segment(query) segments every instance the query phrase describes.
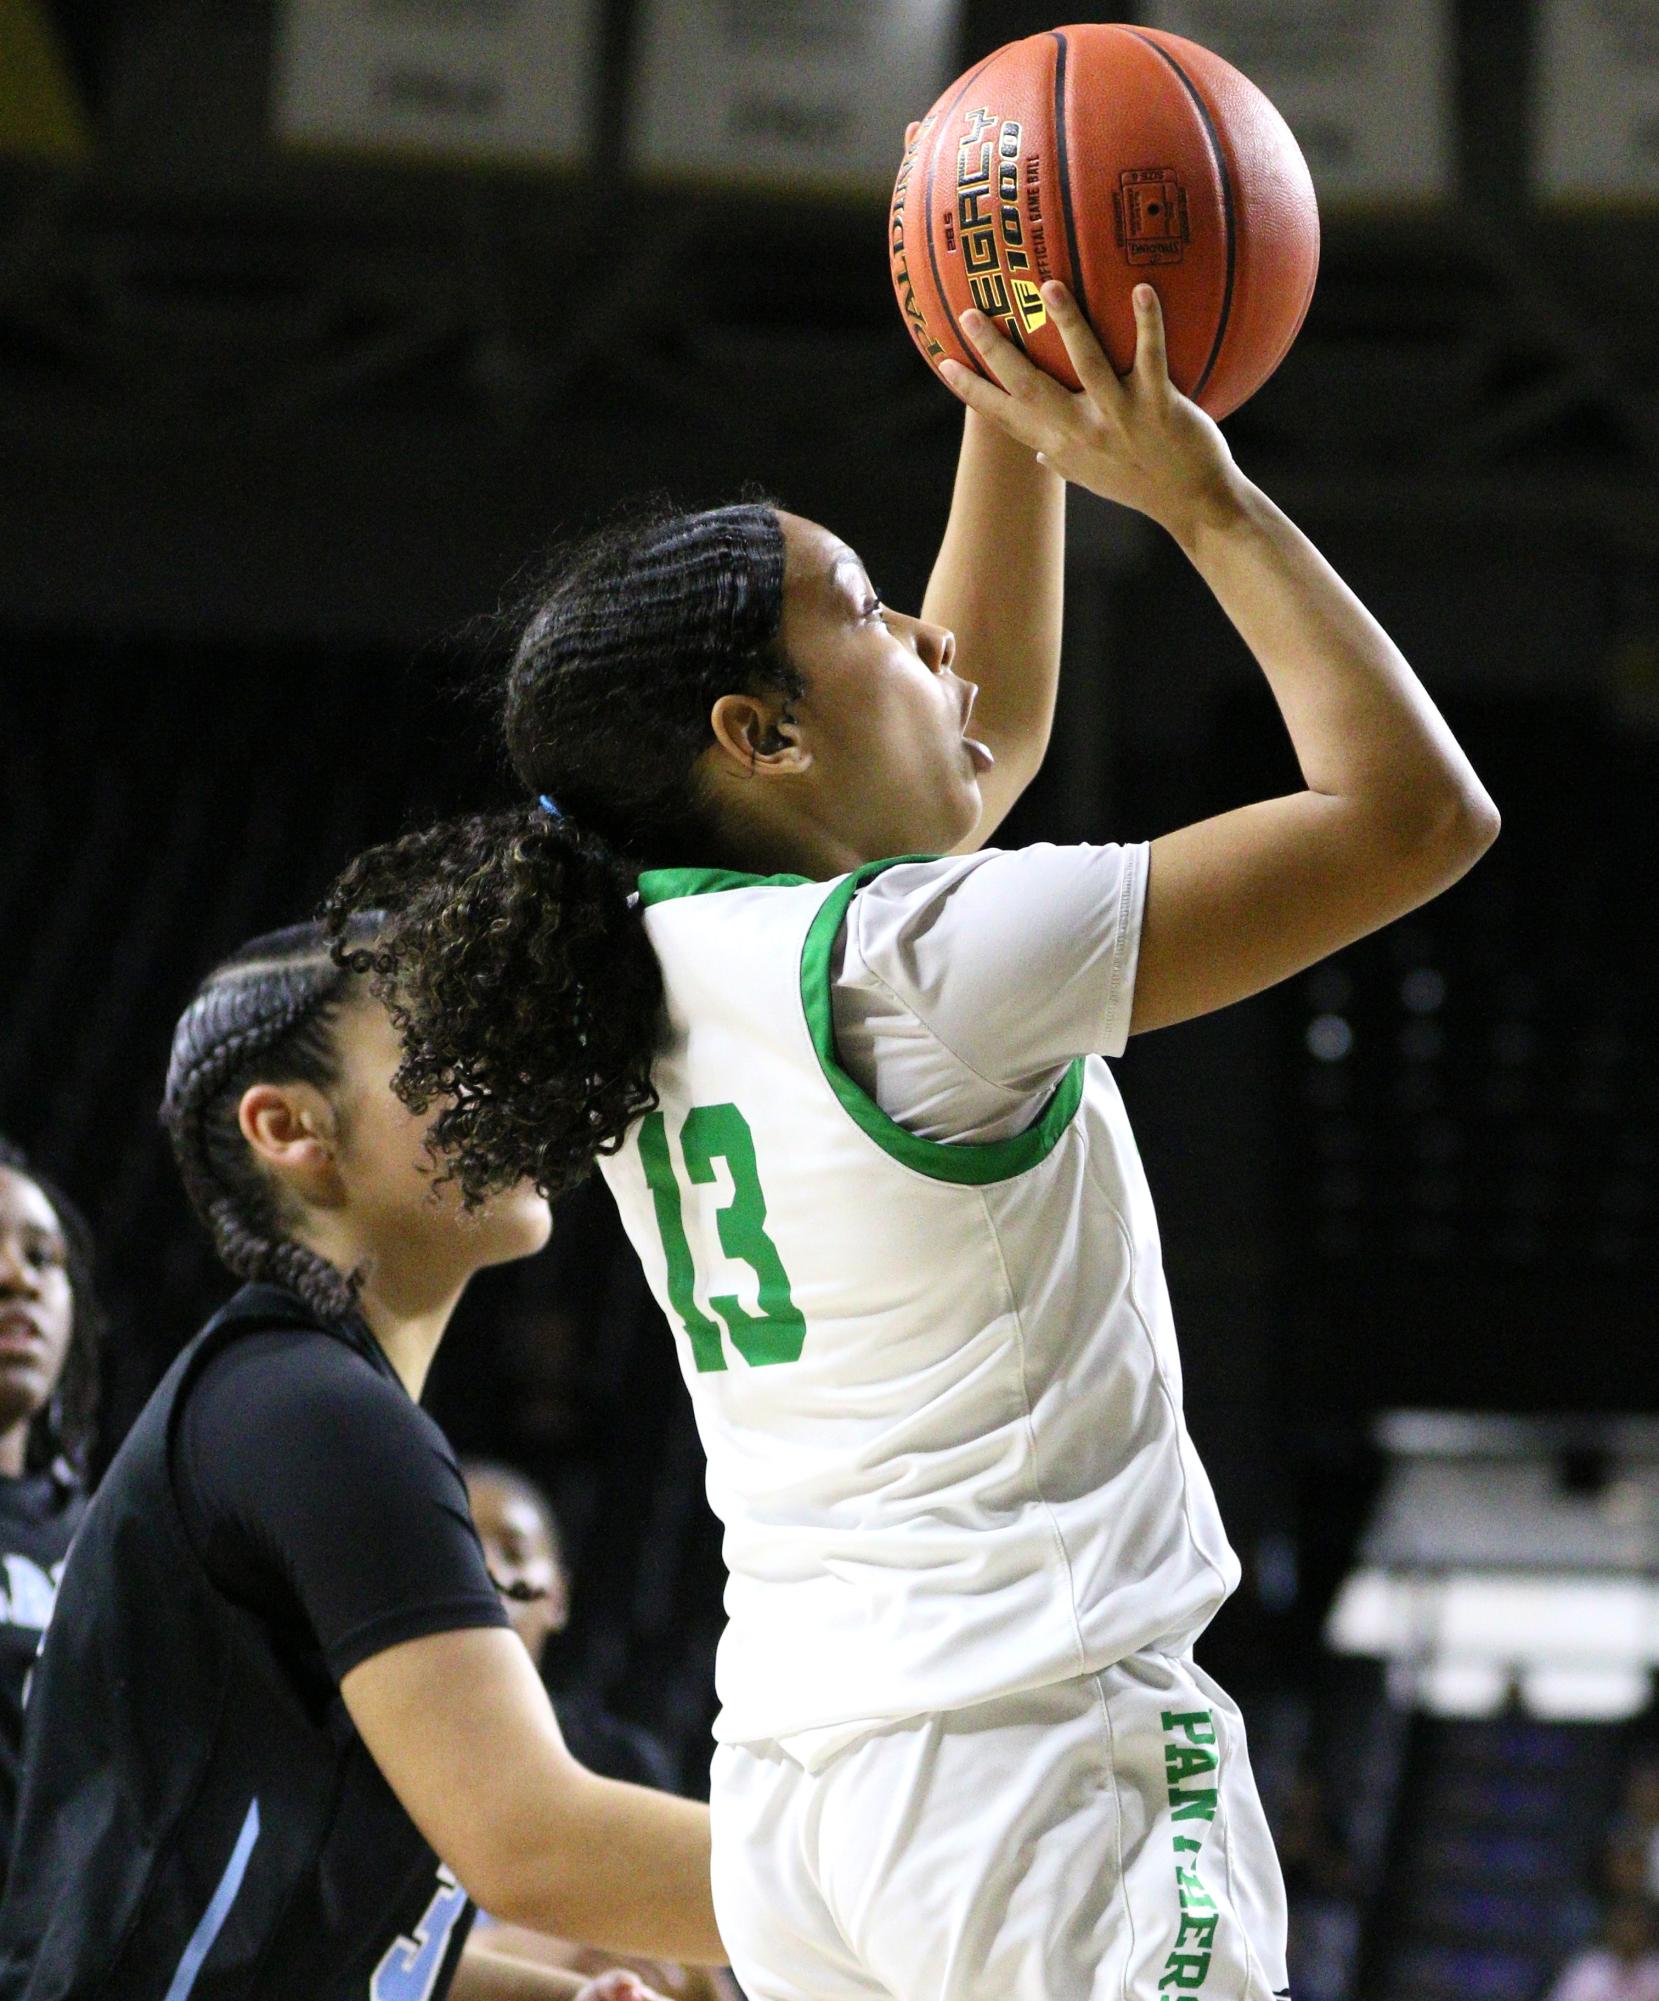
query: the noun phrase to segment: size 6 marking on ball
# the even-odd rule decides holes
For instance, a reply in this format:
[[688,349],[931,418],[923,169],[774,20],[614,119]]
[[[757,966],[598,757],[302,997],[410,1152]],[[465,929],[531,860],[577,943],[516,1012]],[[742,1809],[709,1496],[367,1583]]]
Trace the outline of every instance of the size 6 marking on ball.
[[1114,199],[1117,240],[1131,266],[1155,266],[1181,263],[1190,234],[1187,197],[1175,170],[1168,168],[1136,168],[1123,170]]

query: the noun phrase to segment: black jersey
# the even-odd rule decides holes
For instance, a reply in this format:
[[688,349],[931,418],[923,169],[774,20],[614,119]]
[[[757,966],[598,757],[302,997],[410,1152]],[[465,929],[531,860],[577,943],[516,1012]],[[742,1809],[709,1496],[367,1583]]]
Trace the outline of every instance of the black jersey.
[[0,1916],[0,2001],[438,2001],[447,1990],[473,1911],[369,1758],[337,1692],[339,1676],[383,1647],[430,1632],[506,1623],[467,1513],[460,1473],[439,1430],[409,1397],[364,1325],[324,1325],[290,1292],[247,1286],[176,1361],[123,1445],[81,1524],[29,1694],[13,1869]]
[[3,1886],[15,1809],[24,1692],[43,1634],[51,1618],[64,1558],[85,1505],[83,1492],[65,1465],[17,1478],[0,1476],[0,1882]]

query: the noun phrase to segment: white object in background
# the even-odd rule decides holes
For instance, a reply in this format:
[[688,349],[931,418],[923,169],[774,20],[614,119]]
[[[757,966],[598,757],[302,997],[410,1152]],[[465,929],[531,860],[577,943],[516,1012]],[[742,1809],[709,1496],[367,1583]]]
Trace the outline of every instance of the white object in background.
[[1534,1667],[1520,1678],[1520,1694],[1524,1707],[1535,1716],[1548,1721],[1615,1722],[1635,1716],[1647,1707],[1653,1690],[1650,1675],[1638,1667]]
[[393,154],[562,167],[580,165],[591,151],[595,121],[599,0],[282,0],[277,21],[273,101],[276,132],[288,142]]
[[1241,71],[1272,100],[1292,129],[1308,163],[1322,207],[1435,200],[1451,194],[1454,182],[1453,27],[1450,0],[1259,0],[1150,0],[1142,12],[1145,24],[1184,36],[1212,50]]
[[1612,1720],[1637,1713],[1649,1699],[1652,1667],[1659,1662],[1659,1587],[1648,1577],[1457,1571],[1400,1574],[1363,1566],[1346,1578],[1331,1608],[1325,1636],[1335,1652],[1390,1659],[1390,1689],[1438,1714],[1488,1715],[1515,1685],[1528,1711],[1551,1720]]
[[1407,1684],[1407,1700],[1429,1714],[1444,1717],[1484,1717],[1499,1713],[1508,1699],[1511,1685],[1509,1676],[1503,1669],[1486,1662],[1436,1661],[1390,1679],[1391,1690],[1401,1680]]
[[922,116],[954,72],[960,0],[712,0],[643,0],[628,151],[634,167],[656,177],[760,184],[783,191],[888,191],[899,164],[906,124]]
[[1547,198],[1569,200],[1659,201],[1659,9],[1652,0],[1544,0],[1537,32],[1535,174],[1539,192]]

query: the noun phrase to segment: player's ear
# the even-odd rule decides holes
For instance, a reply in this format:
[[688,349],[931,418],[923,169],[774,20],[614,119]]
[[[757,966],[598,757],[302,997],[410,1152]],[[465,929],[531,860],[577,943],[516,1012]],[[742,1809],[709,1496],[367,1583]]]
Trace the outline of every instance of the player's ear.
[[812,767],[812,754],[801,741],[800,725],[783,701],[746,694],[725,694],[715,701],[709,717],[717,754],[751,776],[795,776]]
[[323,1204],[335,1198],[336,1171],[335,1126],[332,1110],[323,1094],[310,1085],[255,1083],[244,1091],[238,1105],[238,1126],[256,1158],[306,1199]]

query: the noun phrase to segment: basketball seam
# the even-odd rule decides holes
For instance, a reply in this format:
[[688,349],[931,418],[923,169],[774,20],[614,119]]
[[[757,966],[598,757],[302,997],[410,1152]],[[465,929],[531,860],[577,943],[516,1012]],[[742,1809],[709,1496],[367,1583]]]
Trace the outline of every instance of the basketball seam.
[[1204,99],[1180,63],[1156,41],[1130,27],[1128,32],[1163,59],[1183,84],[1199,114],[1215,162],[1222,197],[1225,246],[1224,288],[1217,328],[1208,359],[1190,394],[1195,401],[1202,396],[1217,363],[1228,326],[1235,287],[1236,245],[1232,182],[1217,130]]
[[1077,240],[1070,179],[1066,130],[1065,83],[1068,44],[1063,31],[1048,31],[1057,46],[1054,74],[1054,137],[1063,222],[1072,277],[1072,290],[1079,309],[1087,320],[1088,312],[1084,286],[1083,268]]
[[[990,382],[996,380],[981,361],[972,344],[963,335],[950,301],[939,265],[933,230],[933,193],[937,154],[936,143],[929,148],[924,194],[925,205],[923,235],[939,301],[951,331],[977,373]],[[978,77],[1003,51],[999,50],[988,56],[963,80],[961,88],[942,117],[942,124],[949,119]]]

